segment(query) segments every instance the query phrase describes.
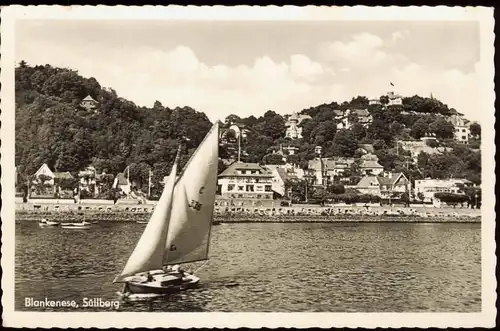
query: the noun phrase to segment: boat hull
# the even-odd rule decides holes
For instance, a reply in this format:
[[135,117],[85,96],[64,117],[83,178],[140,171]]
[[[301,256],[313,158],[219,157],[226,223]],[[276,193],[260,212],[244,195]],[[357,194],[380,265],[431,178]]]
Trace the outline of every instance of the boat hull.
[[62,225],[61,227],[64,229],[82,229],[84,230],[89,229],[93,226],[89,225]]
[[180,291],[197,287],[199,283],[199,278],[195,276],[187,273],[184,277],[176,277],[167,281],[163,281],[157,277],[152,281],[130,281],[126,283],[124,290],[124,294],[167,294],[174,293]]
[[65,229],[89,229],[92,227],[92,223],[84,221],[85,222],[77,223],[61,223],[61,227]]
[[41,223],[40,221],[39,226],[43,228],[48,227],[58,227],[59,225],[59,223],[53,222]]

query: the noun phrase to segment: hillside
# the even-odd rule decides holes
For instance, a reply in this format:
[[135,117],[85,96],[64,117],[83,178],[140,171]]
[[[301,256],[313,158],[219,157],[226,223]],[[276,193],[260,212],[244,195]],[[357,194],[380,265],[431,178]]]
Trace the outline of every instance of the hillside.
[[[169,173],[177,148],[179,139],[186,136],[185,149],[181,158],[181,166],[186,162],[190,155],[202,140],[212,125],[205,114],[188,107],[169,109],[156,102],[152,108],[139,107],[133,103],[117,96],[116,92],[111,89],[104,88],[93,78],[83,78],[75,70],[55,68],[48,65],[31,67],[22,61],[15,71],[16,84],[15,133],[16,144],[15,159],[18,172],[23,176],[32,175],[45,162],[52,170],[60,172],[68,171],[74,174],[92,164],[99,172],[104,171],[116,175],[130,165],[130,175],[140,181],[147,183],[150,167],[154,175],[153,182],[159,182],[161,178]],[[87,95],[98,101],[97,108],[90,110],[83,108],[80,103]]]
[[[153,170],[153,183],[157,183],[169,172],[180,138],[184,141],[185,148],[181,160],[183,166],[212,125],[206,115],[189,107],[171,109],[156,101],[152,108],[140,107],[118,96],[114,90],[102,87],[94,78],[83,78],[74,70],[53,67],[49,65],[32,67],[21,61],[15,72],[16,76],[16,165],[21,176],[32,175],[45,162],[53,171],[68,171],[75,174],[90,164],[100,171],[117,174],[130,165],[130,178],[147,185],[149,170]],[[258,119],[254,116],[243,118],[233,115],[227,117],[223,128],[236,124],[245,128],[247,135],[242,141],[242,160],[250,162],[282,163],[281,155],[273,154],[283,146],[294,146],[298,148],[296,155],[287,155],[287,161],[307,168],[308,161],[315,157],[315,146],[323,146],[323,157],[359,157],[359,147],[364,144],[372,144],[381,165],[388,171],[400,171],[414,179],[425,177],[441,178],[464,177],[480,184],[481,167],[480,142],[480,126],[471,124],[471,132],[474,137],[470,145],[457,144],[453,139],[454,128],[447,118],[457,112],[436,99],[417,96],[403,98],[402,105],[389,106],[385,95],[380,98],[380,104],[370,104],[368,98],[360,96],[341,103],[334,102],[296,111],[297,113],[311,116],[300,124],[303,138],[294,140],[285,137],[287,118],[270,110]],[[429,155],[422,153],[416,163],[408,162],[408,154],[396,145],[397,140],[416,140],[429,133],[438,139],[437,145],[449,147],[451,151]],[[372,119],[369,123],[362,123],[355,113],[348,116],[353,125],[346,129],[337,129],[336,113],[347,109],[367,109]],[[226,135],[220,150],[221,159],[235,159],[237,154],[237,140]],[[99,103],[93,110],[83,107],[82,102],[88,95]],[[353,180],[356,176],[356,169],[351,169]]]
[[[433,98],[425,98],[418,96],[403,98],[402,105],[389,106],[384,104],[384,96],[380,97],[381,104],[370,105],[367,97],[359,96],[348,102],[325,104],[298,111],[299,114],[311,116],[300,123],[302,130],[302,139],[292,139],[285,137],[286,126],[284,117],[272,111],[266,112],[264,116],[258,119],[253,116],[244,119],[232,114],[226,118],[225,128],[229,128],[231,124],[236,124],[248,130],[247,136],[242,142],[242,160],[250,162],[283,163],[281,155],[274,153],[280,150],[280,146],[292,146],[298,148],[296,155],[286,155],[287,161],[297,164],[306,169],[309,161],[315,157],[315,146],[323,146],[323,157],[361,157],[359,147],[365,144],[373,145],[375,154],[386,171],[402,172],[413,180],[427,177],[436,178],[464,177],[479,185],[481,178],[480,127],[476,122],[470,125],[472,137],[469,145],[459,143],[454,140],[454,127],[450,120],[450,116],[457,114],[456,110]],[[424,136],[434,136],[437,140],[432,147],[446,147],[448,151],[434,154],[421,153],[417,162],[413,162],[406,151],[399,146],[396,141],[418,141]],[[352,127],[337,129],[336,112],[348,109],[366,109],[373,120],[369,123],[362,123],[355,113],[349,115]],[[234,139],[224,145],[235,151],[236,140]],[[355,169],[351,169],[354,182],[358,180]]]

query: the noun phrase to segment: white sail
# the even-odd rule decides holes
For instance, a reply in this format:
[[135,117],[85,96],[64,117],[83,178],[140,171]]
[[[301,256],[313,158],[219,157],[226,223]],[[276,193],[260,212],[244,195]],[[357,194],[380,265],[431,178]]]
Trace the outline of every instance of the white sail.
[[219,123],[217,120],[187,164],[184,171],[175,185],[171,216],[166,243],[165,265],[176,264],[205,260],[208,258],[209,240],[217,186],[218,150],[218,143]]
[[165,251],[165,245],[172,206],[172,199],[176,178],[178,157],[176,158],[170,174],[167,178],[163,192],[143,233],[129,259],[120,275],[115,278],[114,282],[118,282],[124,278],[142,272],[159,269],[163,268],[163,263]]

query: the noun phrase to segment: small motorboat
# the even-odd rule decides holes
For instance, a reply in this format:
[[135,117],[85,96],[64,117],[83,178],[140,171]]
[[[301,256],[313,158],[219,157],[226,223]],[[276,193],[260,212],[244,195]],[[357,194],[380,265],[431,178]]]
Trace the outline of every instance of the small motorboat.
[[84,221],[80,223],[61,223],[61,227],[64,229],[89,229],[92,227],[92,223]]
[[141,224],[146,224],[150,221],[136,221],[136,223]]
[[59,226],[59,223],[54,221],[47,221],[44,217],[43,219],[39,221],[39,226],[42,227],[55,227]]

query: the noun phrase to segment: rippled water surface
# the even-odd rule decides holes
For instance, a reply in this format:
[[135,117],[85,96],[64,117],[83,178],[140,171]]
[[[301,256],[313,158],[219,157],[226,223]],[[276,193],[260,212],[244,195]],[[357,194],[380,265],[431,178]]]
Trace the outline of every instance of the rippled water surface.
[[[165,297],[138,302],[121,303],[120,311],[277,311],[286,312],[309,311],[340,312],[404,312],[421,311],[476,312],[481,311],[480,224],[341,223],[329,224],[279,224],[248,223],[244,224],[220,224],[212,229],[211,260],[196,274],[202,279],[199,288]],[[55,228],[40,228],[33,222],[16,223],[16,310],[35,309],[24,307],[25,298],[81,301],[85,297],[90,298],[117,299],[122,286],[111,283],[130,255],[145,225],[133,223],[99,223],[89,230],[70,230]]]

